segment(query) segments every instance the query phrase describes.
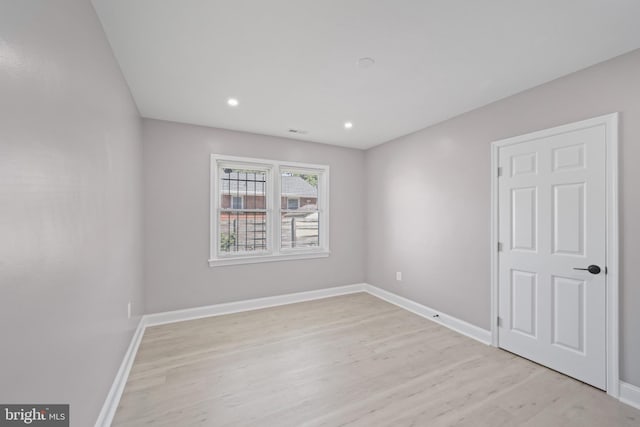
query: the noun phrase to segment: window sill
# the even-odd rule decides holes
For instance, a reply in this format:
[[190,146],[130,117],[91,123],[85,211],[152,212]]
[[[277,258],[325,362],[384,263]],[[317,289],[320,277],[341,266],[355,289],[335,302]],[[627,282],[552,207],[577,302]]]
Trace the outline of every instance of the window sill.
[[320,258],[325,258],[330,255],[330,251],[316,251],[312,252],[288,253],[283,254],[273,255],[249,256],[230,258],[209,259],[209,266],[213,267],[235,265],[260,263],[298,260]]

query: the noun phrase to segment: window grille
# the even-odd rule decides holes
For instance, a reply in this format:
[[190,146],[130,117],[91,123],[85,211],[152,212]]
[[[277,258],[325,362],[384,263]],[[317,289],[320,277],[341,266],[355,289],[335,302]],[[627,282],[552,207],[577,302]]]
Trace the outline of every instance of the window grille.
[[268,247],[267,236],[268,213],[266,208],[267,186],[267,176],[266,171],[258,170],[230,168],[221,167],[219,175],[220,179],[219,242],[220,253],[225,254],[247,252],[266,251]]

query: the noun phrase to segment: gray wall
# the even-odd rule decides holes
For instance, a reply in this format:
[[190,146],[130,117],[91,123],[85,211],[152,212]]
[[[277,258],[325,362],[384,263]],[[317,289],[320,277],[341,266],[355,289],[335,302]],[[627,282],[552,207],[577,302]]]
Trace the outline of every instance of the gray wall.
[[[491,141],[615,111],[621,111],[622,257],[622,379],[640,386],[640,337],[634,327],[640,324],[640,288],[633,269],[640,253],[640,198],[638,165],[640,154],[640,50],[364,152],[337,147],[152,120],[141,121],[90,3],[85,0],[2,1],[0,17],[0,300],[0,402],[70,402],[73,426],[91,425],[95,421],[141,313],[163,311],[361,282],[366,281],[488,329],[489,325],[489,145]],[[209,155],[213,153],[327,164],[331,166],[331,253],[330,258],[209,268]],[[126,305],[132,300],[134,316],[127,320]],[[395,271],[403,271],[403,282],[395,282]],[[145,212],[144,231],[141,221],[143,195]],[[142,243],[147,245],[143,260]]]
[[[86,0],[9,0],[0,2],[0,338],[0,403],[70,403],[72,426],[93,426],[142,312],[141,206],[141,126],[137,111],[90,3]],[[127,303],[133,301],[134,318],[127,320]]]
[[[363,282],[364,276],[364,151],[279,138],[145,119],[143,123],[144,156],[145,262],[145,288],[147,313],[185,308]],[[328,258],[217,267],[209,267],[209,205],[210,157],[212,153],[323,164],[330,165],[330,243],[331,254]]]
[[[490,231],[490,143],[496,140],[617,111],[621,113],[620,139],[621,215],[621,379],[640,386],[640,336],[637,329],[640,324],[640,289],[637,270],[640,252],[640,138],[640,49],[633,52],[530,90],[372,149],[366,152],[367,212],[367,282],[389,290],[487,329],[490,315],[489,251]],[[403,282],[395,282],[395,271],[403,271]]]

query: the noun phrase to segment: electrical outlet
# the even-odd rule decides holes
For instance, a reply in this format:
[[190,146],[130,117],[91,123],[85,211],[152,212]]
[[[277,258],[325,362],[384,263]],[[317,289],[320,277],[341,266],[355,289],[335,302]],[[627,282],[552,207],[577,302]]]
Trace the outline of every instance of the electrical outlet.
[[396,281],[402,281],[402,272],[396,272]]
[[129,320],[131,317],[131,307],[132,305],[130,301],[129,300],[127,307],[127,314]]

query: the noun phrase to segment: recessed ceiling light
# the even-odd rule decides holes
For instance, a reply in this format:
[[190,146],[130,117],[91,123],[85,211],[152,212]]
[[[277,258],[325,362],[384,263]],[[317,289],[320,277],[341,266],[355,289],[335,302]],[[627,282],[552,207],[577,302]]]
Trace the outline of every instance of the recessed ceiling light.
[[351,129],[353,127],[353,123],[351,122],[345,122],[344,125],[345,129]]
[[357,64],[359,68],[368,68],[372,67],[375,63],[375,59],[368,57],[358,58]]
[[239,105],[239,101],[237,99],[233,98],[229,98],[227,101],[227,104],[230,106],[235,107]]

